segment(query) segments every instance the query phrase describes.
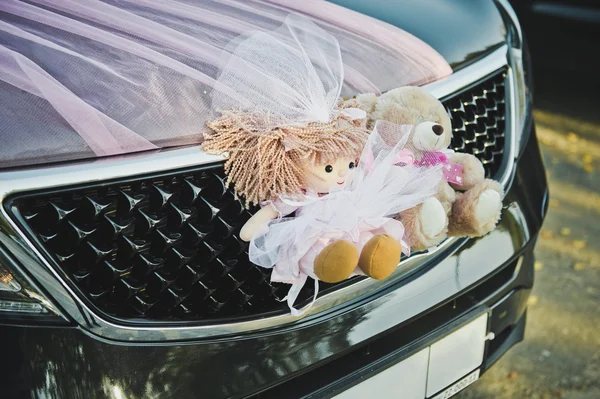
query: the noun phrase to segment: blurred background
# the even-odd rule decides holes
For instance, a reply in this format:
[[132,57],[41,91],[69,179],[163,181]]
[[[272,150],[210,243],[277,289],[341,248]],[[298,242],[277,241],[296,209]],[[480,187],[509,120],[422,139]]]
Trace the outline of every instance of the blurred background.
[[600,399],[600,220],[600,59],[600,0],[564,0],[560,2],[542,2],[526,0],[510,0],[520,19],[530,49],[533,66],[535,119],[538,137],[547,169],[550,187],[549,212],[537,244],[536,279],[530,302],[525,340],[510,351],[476,383],[455,397],[459,399],[536,398]]

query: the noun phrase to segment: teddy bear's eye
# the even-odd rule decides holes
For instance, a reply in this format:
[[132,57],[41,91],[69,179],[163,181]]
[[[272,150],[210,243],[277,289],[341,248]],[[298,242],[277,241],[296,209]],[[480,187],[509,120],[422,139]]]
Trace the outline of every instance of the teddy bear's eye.
[[330,165],[326,165],[325,170],[327,173],[331,173],[333,171],[333,167]]
[[354,169],[355,167],[355,162],[350,162],[349,165],[349,169]]

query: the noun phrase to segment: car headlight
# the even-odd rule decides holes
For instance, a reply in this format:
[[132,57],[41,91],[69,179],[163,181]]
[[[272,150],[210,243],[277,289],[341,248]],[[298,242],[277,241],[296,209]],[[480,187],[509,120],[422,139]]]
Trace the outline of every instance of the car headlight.
[[53,305],[33,286],[28,278],[24,275],[19,273],[5,252],[0,249],[0,323],[4,322],[30,320],[51,320],[55,321],[59,319],[59,313]]
[[512,71],[514,83],[514,94],[512,97],[515,109],[516,147],[520,157],[525,147],[532,129],[533,117],[532,119],[533,101],[533,85],[531,65],[531,60],[527,44],[515,12],[510,4],[507,0],[496,0],[504,20],[507,27],[507,40],[509,47],[509,64]]
[[515,95],[512,97],[515,102],[515,111],[517,135],[517,147],[519,156],[521,155],[528,141],[532,127],[533,119],[532,115],[533,109],[533,95],[532,84],[531,59],[527,47],[526,42],[523,42],[523,48],[510,47],[509,63],[513,71]]

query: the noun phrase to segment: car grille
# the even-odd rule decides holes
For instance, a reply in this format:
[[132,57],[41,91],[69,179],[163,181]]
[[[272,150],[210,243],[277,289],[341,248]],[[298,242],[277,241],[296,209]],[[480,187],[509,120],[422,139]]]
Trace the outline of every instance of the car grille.
[[[226,186],[221,163],[193,169],[39,193],[26,193],[10,199],[7,208],[19,222],[25,225],[32,238],[66,280],[82,297],[106,316],[130,322],[142,321],[169,322],[187,321],[222,323],[279,314],[287,311],[287,304],[282,301],[290,285],[269,282],[270,271],[249,263],[246,244],[239,239],[239,229],[255,210],[246,210]],[[443,102],[451,114],[454,131],[453,147],[458,151],[473,153],[484,163],[487,175],[493,176],[501,165],[504,142],[504,71]],[[313,294],[313,284],[306,284],[297,303],[306,303]],[[321,294],[354,282],[350,280],[339,284],[321,284]]]
[[444,102],[451,116],[453,131],[453,139],[450,146],[456,151],[473,154],[483,163],[487,178],[496,176],[503,164],[503,158],[505,146],[505,128],[506,124],[505,105],[505,81],[506,71],[502,70],[484,81],[473,86]]

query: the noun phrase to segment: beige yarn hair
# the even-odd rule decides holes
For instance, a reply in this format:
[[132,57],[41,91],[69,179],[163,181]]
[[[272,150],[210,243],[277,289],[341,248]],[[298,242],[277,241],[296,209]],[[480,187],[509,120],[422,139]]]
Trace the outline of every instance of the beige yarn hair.
[[[210,131],[204,134],[203,151],[210,153],[228,153],[228,159],[225,163],[225,171],[227,175],[227,185],[232,183],[236,196],[244,196],[247,206],[272,199],[279,195],[298,196],[306,186],[304,164],[324,163],[340,157],[359,157],[368,137],[364,120],[349,120],[341,114],[328,123],[315,122],[302,126],[292,126],[276,127],[266,132],[261,126],[268,126],[267,114],[229,111],[222,113],[221,117],[207,124]],[[353,101],[346,101],[341,108],[346,108],[358,105]]]

